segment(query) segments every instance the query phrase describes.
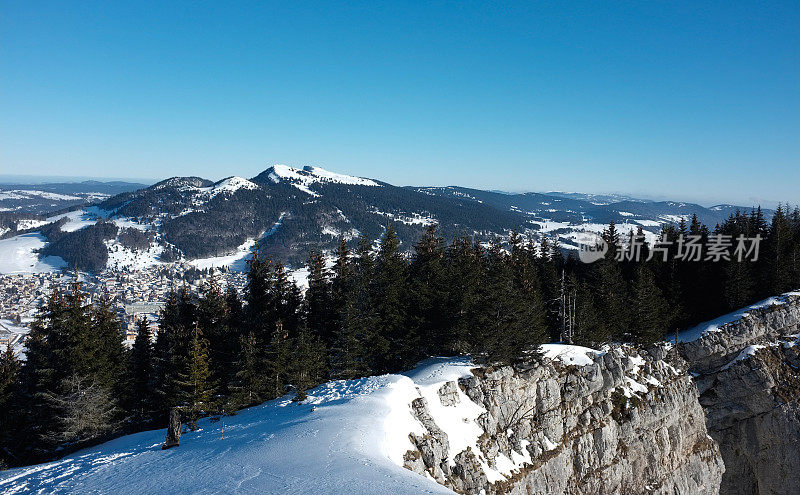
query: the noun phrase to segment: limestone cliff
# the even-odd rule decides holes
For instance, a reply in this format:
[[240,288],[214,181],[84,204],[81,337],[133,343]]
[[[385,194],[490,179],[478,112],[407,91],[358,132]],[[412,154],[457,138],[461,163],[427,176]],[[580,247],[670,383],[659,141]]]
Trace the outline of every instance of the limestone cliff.
[[524,369],[501,368],[475,369],[472,376],[448,383],[439,390],[437,409],[457,407],[459,401],[470,401],[484,410],[476,419],[482,432],[471,447],[456,452],[425,398],[414,399],[412,411],[425,428],[425,434],[412,434],[411,439],[416,448],[406,453],[406,467],[433,478],[460,493],[565,494],[666,493],[717,494],[723,470],[719,449],[707,434],[703,412],[697,400],[697,391],[689,376],[657,356],[644,353],[625,346],[615,346],[598,353],[587,353],[588,363],[570,364],[558,359],[544,359]]
[[747,312],[741,318],[707,332],[698,339],[679,345],[680,353],[688,362],[700,392],[700,402],[705,410],[709,432],[720,446],[726,468],[720,491],[723,495],[792,494],[800,492],[800,388],[800,348],[796,345],[800,326],[800,296],[788,295],[772,303]]
[[[743,495],[800,493],[800,373],[800,293],[789,293],[763,302],[705,325],[674,348],[663,344],[644,351],[617,345],[598,351],[570,346],[557,346],[580,360],[551,353],[525,367],[474,368],[470,376],[444,384],[434,396],[415,398],[409,406],[423,429],[409,435],[413,448],[406,452],[403,465],[461,493],[562,494],[706,494]],[[452,429],[454,418],[477,425],[476,429]],[[464,431],[475,437],[465,442]]]

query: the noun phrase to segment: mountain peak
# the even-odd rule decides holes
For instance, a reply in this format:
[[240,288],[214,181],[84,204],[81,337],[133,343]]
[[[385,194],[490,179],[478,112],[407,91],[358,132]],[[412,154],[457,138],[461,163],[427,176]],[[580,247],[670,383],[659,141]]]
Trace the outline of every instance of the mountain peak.
[[266,170],[253,179],[253,182],[270,182],[275,184],[283,182],[288,183],[308,194],[314,196],[320,195],[309,188],[310,185],[319,183],[351,185],[380,187],[380,184],[373,180],[359,177],[336,173],[322,168],[308,165],[300,169],[281,164],[276,164]]
[[151,189],[161,189],[171,187],[177,188],[186,187],[207,187],[213,185],[213,181],[199,177],[191,176],[189,177],[174,177],[166,179],[151,186]]

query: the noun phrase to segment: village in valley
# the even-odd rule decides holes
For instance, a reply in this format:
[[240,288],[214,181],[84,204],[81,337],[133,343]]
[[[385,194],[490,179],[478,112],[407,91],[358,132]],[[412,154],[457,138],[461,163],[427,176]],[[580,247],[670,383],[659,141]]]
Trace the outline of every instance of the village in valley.
[[[199,269],[187,263],[173,263],[153,266],[137,270],[106,270],[96,275],[81,272],[77,274],[82,290],[88,294],[90,303],[106,291],[125,326],[125,343],[131,345],[136,336],[137,321],[146,316],[154,336],[157,332],[159,317],[165,301],[172,290],[179,290],[185,285],[194,292],[200,289],[210,276],[214,275],[222,286],[234,285],[240,292],[246,281],[245,273],[214,268]],[[22,348],[24,337],[40,306],[55,287],[67,288],[76,277],[76,273],[65,270],[33,273],[0,274],[0,349],[12,344],[17,350]]]

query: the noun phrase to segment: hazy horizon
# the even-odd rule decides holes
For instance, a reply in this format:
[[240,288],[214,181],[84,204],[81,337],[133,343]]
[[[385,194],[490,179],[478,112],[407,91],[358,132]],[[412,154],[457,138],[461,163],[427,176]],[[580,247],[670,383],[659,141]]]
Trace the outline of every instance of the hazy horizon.
[[[583,191],[562,189],[516,190],[493,189],[475,186],[469,186],[457,183],[443,184],[417,184],[391,184],[402,187],[463,187],[510,194],[537,193],[571,193],[601,195],[617,195],[637,199],[653,201],[676,201],[693,203],[708,207],[725,204],[747,207],[760,205],[765,208],[775,208],[779,203],[785,205],[788,201],[779,199],[753,200],[744,199],[729,201],[712,201],[682,197],[678,194],[672,195],[667,193],[655,196],[644,193],[636,193],[621,190],[615,191]],[[159,178],[105,177],[97,176],[72,176],[24,174],[0,174],[0,184],[9,185],[32,185],[50,183],[74,183],[86,181],[115,182],[115,181],[142,184],[148,186],[174,176],[167,176]],[[200,176],[206,179],[218,181],[231,175],[223,176]],[[366,176],[365,177],[390,183],[382,178]],[[347,171],[338,170],[333,171],[350,175]],[[256,174],[244,178],[253,178]],[[241,176],[241,174],[231,174]]]

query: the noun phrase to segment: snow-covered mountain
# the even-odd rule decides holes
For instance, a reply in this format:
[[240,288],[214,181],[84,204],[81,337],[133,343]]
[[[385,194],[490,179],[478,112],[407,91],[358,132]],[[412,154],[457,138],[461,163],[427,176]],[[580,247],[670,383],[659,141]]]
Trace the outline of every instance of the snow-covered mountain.
[[146,186],[145,184],[121,182],[84,181],[76,183],[11,184],[0,184],[0,212],[17,212],[39,214],[44,214],[72,206],[100,201],[123,192],[135,190]]
[[306,166],[302,169],[298,169],[284,165],[276,165],[266,172],[269,180],[278,183],[285,182],[312,196],[318,196],[320,195],[309,188],[309,184],[322,183],[381,187],[378,183],[373,180],[331,172],[318,167]]
[[[295,168],[276,164],[251,179],[234,176],[215,182],[199,177],[174,177],[150,186],[109,197],[93,205],[58,215],[20,215],[0,218],[0,253],[0,274],[59,267],[58,256],[64,263],[88,269],[145,267],[182,258],[202,267],[226,265],[243,268],[242,261],[257,240],[263,252],[297,266],[303,263],[312,249],[334,250],[341,237],[351,242],[362,234],[373,240],[379,237],[390,222],[395,226],[401,241],[401,249],[410,250],[425,228],[435,222],[446,241],[465,234],[486,241],[498,236],[505,237],[514,229],[536,240],[546,236],[557,239],[565,249],[574,249],[587,234],[600,232],[613,220],[624,234],[641,226],[652,243],[662,224],[678,222],[696,213],[703,222],[712,226],[728,217],[737,208],[725,204],[710,209],[694,204],[675,202],[652,202],[614,196],[581,195],[574,193],[537,193],[511,194],[456,187],[398,187],[377,180],[341,174],[314,167]],[[118,236],[127,227],[150,233],[150,247],[138,242],[138,247],[123,246]],[[69,250],[78,245],[107,251],[107,255],[92,257],[88,265]],[[108,227],[94,229],[96,221],[112,222],[117,228],[116,234]],[[42,256],[50,256],[52,263],[42,264]],[[66,215],[67,220],[52,226]],[[11,240],[23,234],[30,237]]]

